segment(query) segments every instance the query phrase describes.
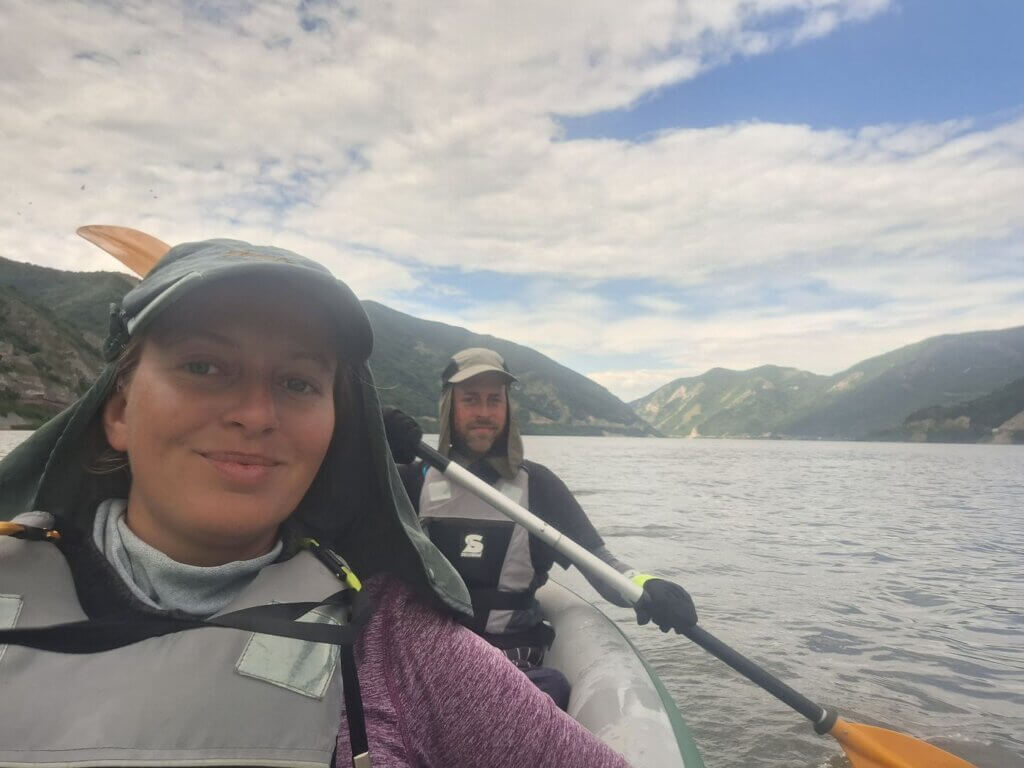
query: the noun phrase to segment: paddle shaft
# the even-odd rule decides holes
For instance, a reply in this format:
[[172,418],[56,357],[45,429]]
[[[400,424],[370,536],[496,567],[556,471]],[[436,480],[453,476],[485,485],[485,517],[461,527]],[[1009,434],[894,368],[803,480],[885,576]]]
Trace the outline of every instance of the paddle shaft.
[[[595,575],[611,585],[632,604],[637,603],[644,591],[628,578],[481,479],[422,442],[416,450],[417,455],[452,481],[474,493],[559,552],[565,555],[578,567]],[[692,641],[811,721],[819,733],[827,733],[835,720],[835,714],[819,706],[700,627],[695,625],[682,632]]]

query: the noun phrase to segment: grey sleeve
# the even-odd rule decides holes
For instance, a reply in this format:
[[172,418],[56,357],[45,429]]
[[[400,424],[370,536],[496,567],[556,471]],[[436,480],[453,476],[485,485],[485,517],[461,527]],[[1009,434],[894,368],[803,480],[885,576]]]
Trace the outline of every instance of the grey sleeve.
[[[605,599],[615,605],[622,607],[631,607],[631,603],[622,596],[619,592],[599,578],[591,576],[588,572],[583,571],[586,578],[598,593]],[[606,547],[602,545],[590,551],[601,560],[619,572],[624,574],[629,571],[633,570],[631,566],[616,558]]]

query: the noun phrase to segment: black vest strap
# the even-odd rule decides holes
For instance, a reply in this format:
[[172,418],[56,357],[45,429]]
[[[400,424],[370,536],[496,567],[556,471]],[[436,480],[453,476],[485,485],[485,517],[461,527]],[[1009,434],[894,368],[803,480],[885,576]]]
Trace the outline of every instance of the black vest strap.
[[473,609],[473,617],[466,617],[460,618],[460,622],[478,634],[485,634],[490,610],[529,610],[535,604],[534,591],[520,592],[512,592],[481,588],[471,588],[470,592]]
[[348,603],[348,590],[343,590],[320,602],[283,603],[257,606],[205,619],[165,616],[92,619],[42,627],[0,630],[0,644],[19,645],[50,652],[84,654],[113,650],[147,639],[177,632],[208,627],[221,627],[342,646],[353,644],[358,629],[352,623],[340,626],[295,621],[301,616],[318,607]]

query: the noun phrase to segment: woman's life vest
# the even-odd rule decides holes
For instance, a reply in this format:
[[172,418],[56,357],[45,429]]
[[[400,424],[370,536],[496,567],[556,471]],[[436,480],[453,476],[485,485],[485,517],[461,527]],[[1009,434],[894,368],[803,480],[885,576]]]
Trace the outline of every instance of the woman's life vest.
[[[0,768],[39,766],[228,766],[249,765],[308,768],[331,765],[339,728],[345,727],[338,646],[230,629],[204,628],[151,638],[113,650],[86,654],[53,653],[13,645],[0,647]],[[0,537],[0,629],[39,627],[85,619],[66,560],[57,547],[48,542]],[[319,602],[340,591],[340,581],[311,554],[303,551],[286,561],[267,566],[221,614],[253,606],[294,602]],[[299,620],[343,625],[346,609],[333,605],[318,607]],[[15,521],[47,528],[53,519],[44,513],[28,513]]]

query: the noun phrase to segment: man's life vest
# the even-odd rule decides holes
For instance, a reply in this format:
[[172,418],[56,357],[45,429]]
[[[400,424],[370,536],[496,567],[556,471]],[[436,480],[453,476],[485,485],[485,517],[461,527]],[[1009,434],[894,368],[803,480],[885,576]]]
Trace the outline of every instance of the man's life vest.
[[[0,768],[41,766],[228,766],[249,765],[311,768],[331,764],[339,728],[345,727],[338,646],[231,629],[203,628],[143,640],[117,649],[87,654],[52,653],[13,645],[0,647]],[[0,537],[0,629],[39,627],[87,619],[78,601],[69,566],[60,551],[52,543]],[[319,602],[339,591],[339,581],[311,553],[303,551],[288,560],[265,567],[222,613],[272,603]],[[345,608],[321,605],[300,620],[341,625],[347,620]],[[46,526],[50,516],[32,512],[17,519],[27,525]]]
[[[471,492],[451,482],[435,469],[430,467],[425,474],[419,504],[420,521],[432,541],[456,568],[469,589],[474,611],[474,619],[463,622],[476,632],[489,635],[511,635],[531,630],[539,625],[542,618],[534,593],[546,580],[548,574],[536,572],[531,554],[529,533]],[[500,478],[494,487],[518,504],[525,504],[529,497],[529,474],[523,467],[511,482]]]

